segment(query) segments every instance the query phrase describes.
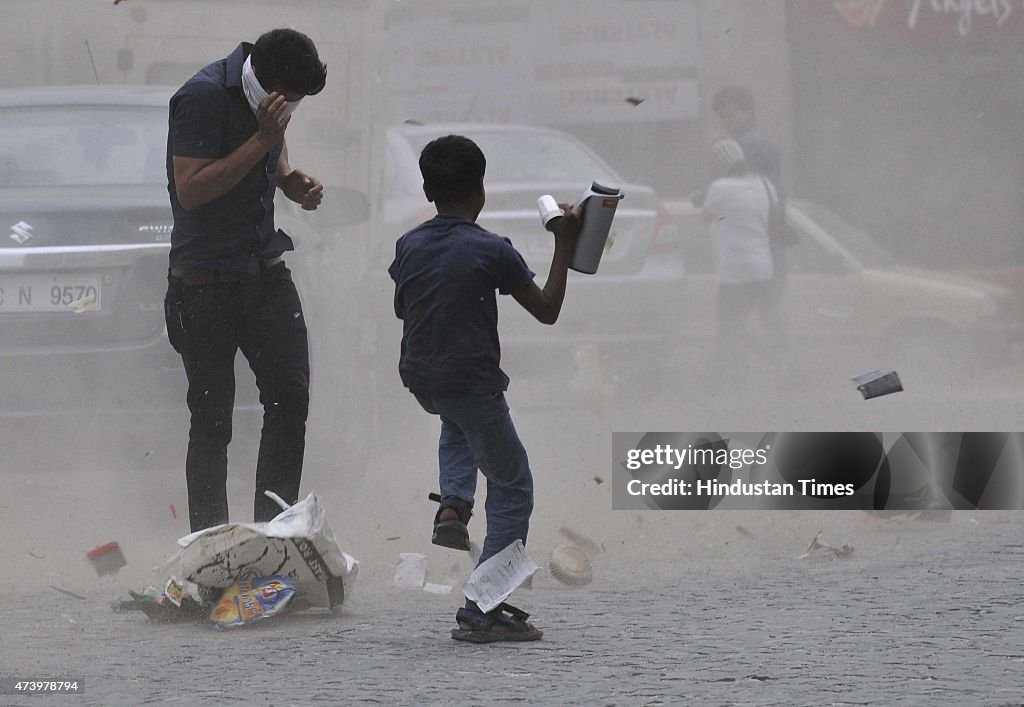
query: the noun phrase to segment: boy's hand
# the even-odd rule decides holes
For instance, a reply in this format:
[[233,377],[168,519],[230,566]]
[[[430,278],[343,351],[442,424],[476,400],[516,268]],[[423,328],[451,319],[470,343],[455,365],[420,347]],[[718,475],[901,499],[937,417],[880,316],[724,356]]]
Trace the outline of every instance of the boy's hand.
[[540,322],[550,325],[557,321],[565,295],[567,272],[576,240],[582,225],[582,215],[569,204],[558,204],[564,214],[559,218],[553,218],[548,222],[547,229],[555,235],[555,246],[548,277],[542,290],[532,281],[520,290],[512,293],[513,297]]
[[573,209],[570,204],[560,203],[559,206],[563,212],[563,216],[549,222],[549,230],[555,235],[556,243],[570,245],[574,243],[578,235],[582,225],[582,217],[579,211]]

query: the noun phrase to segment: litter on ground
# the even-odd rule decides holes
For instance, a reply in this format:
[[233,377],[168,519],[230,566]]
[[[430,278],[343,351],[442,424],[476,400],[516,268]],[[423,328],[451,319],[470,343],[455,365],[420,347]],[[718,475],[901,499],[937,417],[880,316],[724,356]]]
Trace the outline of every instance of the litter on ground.
[[271,617],[284,611],[318,607],[338,610],[356,578],[359,562],[340,549],[317,497],[313,493],[290,507],[276,495],[268,493],[284,510],[267,523],[228,523],[193,533],[178,540],[178,549],[157,569],[162,589],[152,585],[142,592],[129,591],[130,599],[111,603],[114,612],[140,610],[153,620],[169,622],[209,619],[222,628],[238,626]]
[[849,556],[854,552],[854,548],[849,545],[844,545],[837,547],[832,546],[818,540],[824,531],[819,531],[813,538],[804,554],[800,555],[797,559],[805,559],[809,557],[818,550],[826,550],[832,553],[833,558],[844,558]]

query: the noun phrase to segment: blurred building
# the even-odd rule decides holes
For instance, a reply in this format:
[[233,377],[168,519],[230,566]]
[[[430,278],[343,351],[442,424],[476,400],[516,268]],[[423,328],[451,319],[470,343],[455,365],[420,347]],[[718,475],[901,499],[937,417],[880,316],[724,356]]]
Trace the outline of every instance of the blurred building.
[[760,128],[779,142],[784,154],[784,173],[791,192],[829,205],[863,227],[891,251],[909,261],[940,267],[965,268],[1024,261],[1024,145],[1013,128],[1024,106],[1024,3],[1003,0],[981,3],[932,0],[706,0],[700,4],[701,135],[705,144],[716,135],[717,126],[706,102],[720,85],[739,82],[754,90]]
[[951,267],[1013,263],[1023,258],[1024,146],[1015,129],[1024,103],[1024,4],[1007,0],[950,3],[931,0],[792,0],[787,3],[787,30],[793,86],[792,133],[795,137],[790,172],[799,193],[834,206],[876,234],[890,250],[916,262]]
[[128,0],[115,7],[105,0],[9,0],[0,4],[0,23],[14,30],[0,49],[5,69],[0,85],[135,83],[178,85],[203,63],[227,54],[241,39],[253,40],[264,29],[287,24],[310,34],[330,68],[326,92],[307,103],[291,137],[312,172],[372,192],[380,173],[379,142],[387,125],[403,122],[493,121],[543,124],[569,130],[596,149],[630,180],[652,184],[665,198],[680,198],[705,181],[704,154],[719,131],[709,99],[724,84],[744,84],[754,90],[760,128],[781,145],[789,191],[827,204],[864,227],[895,253],[926,264],[969,266],[1003,262],[1022,256],[1024,157],[1011,123],[1024,105],[1024,6],[1016,0],[953,3],[936,0],[573,0],[416,0]]

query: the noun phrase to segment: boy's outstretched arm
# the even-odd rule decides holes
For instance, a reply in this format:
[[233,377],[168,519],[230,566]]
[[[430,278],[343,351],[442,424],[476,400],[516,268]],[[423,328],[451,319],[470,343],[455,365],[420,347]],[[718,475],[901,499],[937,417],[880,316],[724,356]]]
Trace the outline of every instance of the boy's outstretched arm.
[[516,301],[542,323],[550,325],[556,322],[560,313],[565,293],[568,268],[582,221],[580,215],[567,204],[559,204],[564,213],[562,217],[551,222],[549,229],[555,234],[555,248],[548,276],[543,289],[532,282],[512,294]]

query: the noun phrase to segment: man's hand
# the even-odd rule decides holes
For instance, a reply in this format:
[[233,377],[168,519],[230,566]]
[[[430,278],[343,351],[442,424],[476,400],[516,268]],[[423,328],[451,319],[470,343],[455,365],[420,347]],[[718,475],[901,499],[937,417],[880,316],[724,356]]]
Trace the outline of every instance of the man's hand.
[[287,101],[284,95],[277,92],[272,92],[260,102],[256,112],[257,126],[257,136],[261,143],[269,150],[279,143],[284,139],[285,130],[291,117],[286,110]]
[[306,174],[300,170],[294,169],[282,178],[280,186],[286,197],[299,204],[304,210],[315,211],[322,201],[323,195],[323,185],[319,180]]

